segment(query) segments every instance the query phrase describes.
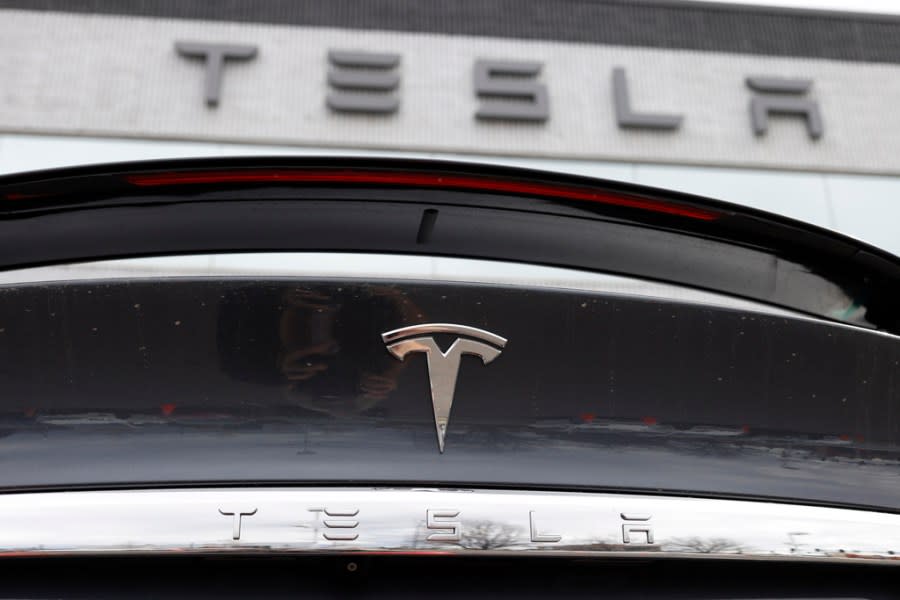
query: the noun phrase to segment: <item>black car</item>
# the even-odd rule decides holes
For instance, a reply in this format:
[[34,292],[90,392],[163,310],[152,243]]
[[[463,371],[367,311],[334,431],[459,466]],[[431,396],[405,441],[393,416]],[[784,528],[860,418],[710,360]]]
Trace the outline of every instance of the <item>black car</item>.
[[738,206],[658,189],[517,169],[425,161],[257,158],[118,164],[11,175],[0,179],[0,428],[0,553],[4,597],[130,597],[314,595],[690,598],[896,598],[900,532],[900,263],[895,256],[817,227]]

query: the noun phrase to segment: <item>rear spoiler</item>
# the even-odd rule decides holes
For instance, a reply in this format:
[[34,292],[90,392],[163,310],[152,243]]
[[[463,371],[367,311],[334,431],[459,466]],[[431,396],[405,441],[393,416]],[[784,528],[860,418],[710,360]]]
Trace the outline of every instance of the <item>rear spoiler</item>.
[[856,240],[808,224],[745,207],[681,193],[616,182],[514,168],[437,161],[334,158],[253,158],[171,160],[114,164],[31,172],[0,177],[0,269],[138,256],[220,252],[275,251],[337,251],[420,254],[516,261],[627,275],[703,289],[770,304],[823,319],[900,335],[900,258]]

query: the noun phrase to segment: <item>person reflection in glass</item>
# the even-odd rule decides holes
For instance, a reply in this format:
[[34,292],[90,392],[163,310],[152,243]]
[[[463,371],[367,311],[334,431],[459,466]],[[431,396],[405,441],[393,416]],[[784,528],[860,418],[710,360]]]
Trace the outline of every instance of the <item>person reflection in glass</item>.
[[404,363],[393,358],[385,349],[381,339],[383,332],[421,320],[423,316],[417,307],[398,289],[385,285],[318,285],[275,288],[263,285],[233,293],[224,303],[230,316],[227,320],[220,314],[220,349],[227,370],[242,379],[273,379],[281,383],[289,404],[333,416],[349,416],[369,411],[385,400],[396,388]]

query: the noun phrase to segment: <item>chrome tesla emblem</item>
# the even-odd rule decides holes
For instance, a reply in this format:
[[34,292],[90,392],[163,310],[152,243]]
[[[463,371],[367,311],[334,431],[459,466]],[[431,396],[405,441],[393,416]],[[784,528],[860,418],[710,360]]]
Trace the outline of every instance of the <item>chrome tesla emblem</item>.
[[[507,342],[505,338],[477,328],[453,324],[435,323],[410,326],[382,333],[383,340],[391,354],[402,361],[409,352],[422,352],[426,354],[437,437],[440,453],[444,452],[444,441],[452,405],[461,356],[466,353],[480,357],[484,364],[488,364],[500,355]],[[430,334],[447,333],[461,336],[452,343],[446,352],[442,352]]]

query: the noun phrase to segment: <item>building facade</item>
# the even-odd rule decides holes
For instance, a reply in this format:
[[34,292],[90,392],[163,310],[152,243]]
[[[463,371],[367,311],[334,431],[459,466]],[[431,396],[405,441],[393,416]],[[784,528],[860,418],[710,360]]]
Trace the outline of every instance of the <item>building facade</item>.
[[570,172],[685,191],[760,208],[831,228],[900,254],[900,110],[900,18],[664,1],[571,0],[463,0],[442,3],[407,0],[264,1],[237,3],[162,0],[128,1],[0,0],[0,173],[85,163],[184,156],[291,154],[368,154],[481,160]]

